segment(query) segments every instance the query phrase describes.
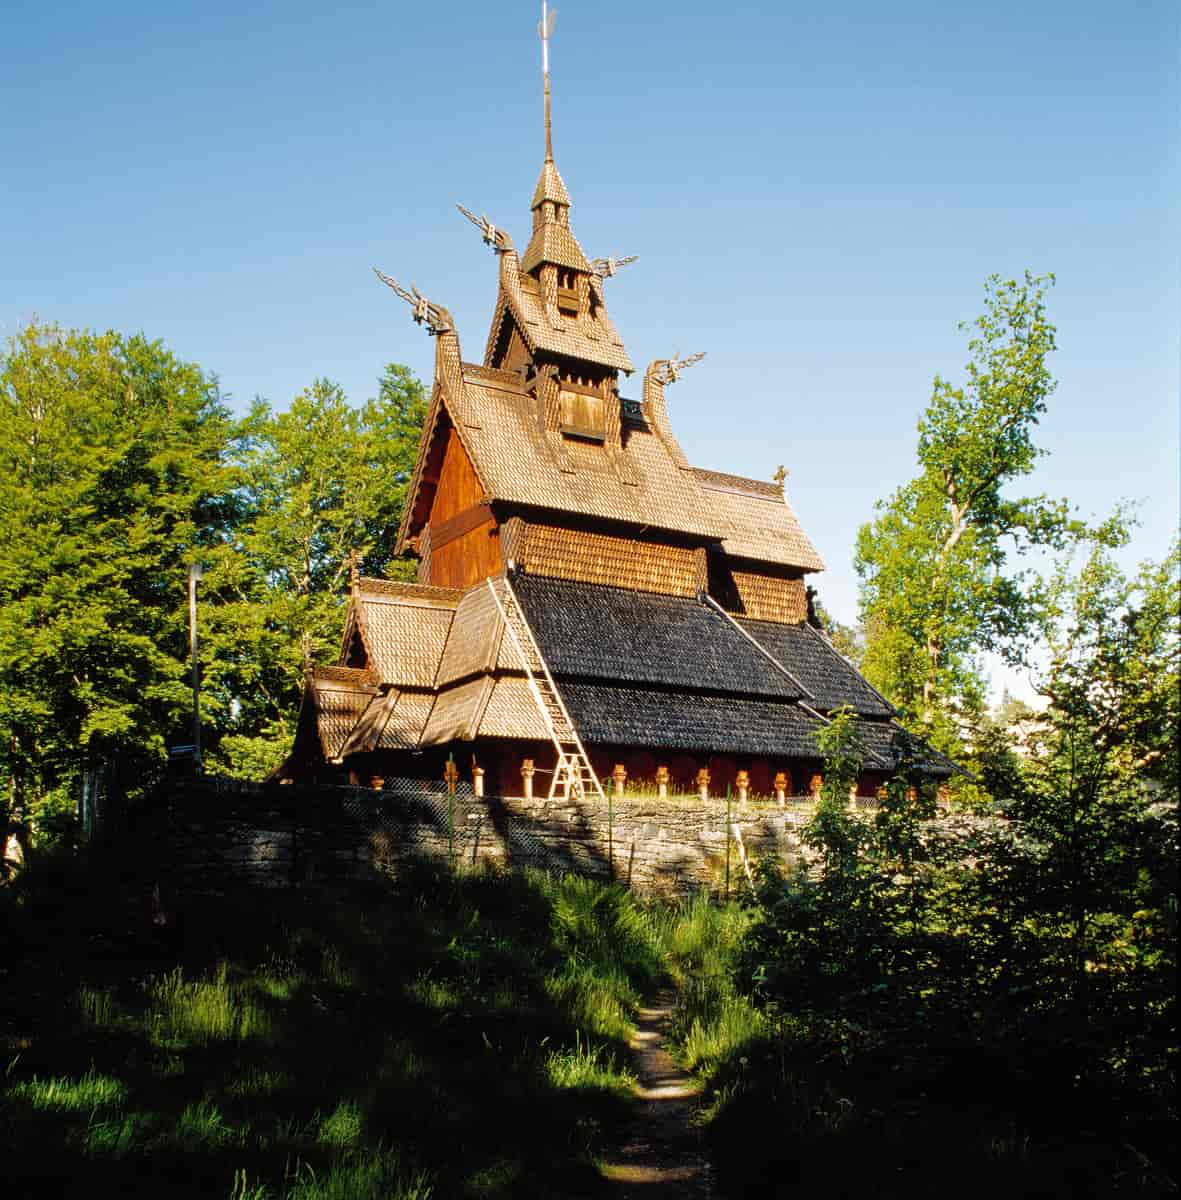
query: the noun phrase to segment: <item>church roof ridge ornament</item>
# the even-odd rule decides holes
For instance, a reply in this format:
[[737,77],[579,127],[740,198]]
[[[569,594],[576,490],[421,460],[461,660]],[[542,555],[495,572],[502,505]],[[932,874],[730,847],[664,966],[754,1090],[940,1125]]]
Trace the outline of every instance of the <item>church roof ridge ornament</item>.
[[631,255],[620,258],[602,257],[593,259],[590,265],[593,273],[603,280],[611,277],[624,267],[638,260],[639,255]]
[[477,216],[461,204],[456,203],[456,207],[460,213],[468,219],[481,233],[483,242],[492,247],[497,254],[505,253],[514,250],[513,242],[507,232],[493,225],[486,215]]
[[412,308],[412,315],[415,322],[424,325],[432,336],[453,332],[455,327],[450,314],[444,307],[435,304],[422,295],[413,282],[409,291],[400,285],[396,279],[383,273],[379,268],[372,268],[378,278],[389,287]]
[[683,371],[697,364],[707,355],[703,350],[682,359],[677,354],[667,360],[658,360],[653,362],[650,369],[658,382],[666,386],[678,381]]

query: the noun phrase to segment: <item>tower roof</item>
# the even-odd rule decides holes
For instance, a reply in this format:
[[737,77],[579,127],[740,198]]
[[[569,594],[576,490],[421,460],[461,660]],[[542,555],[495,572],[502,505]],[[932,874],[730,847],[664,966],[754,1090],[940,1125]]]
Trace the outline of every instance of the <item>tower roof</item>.
[[563,180],[551,156],[547,155],[536,185],[531,204],[531,209],[536,210],[545,200],[569,208],[571,201]]

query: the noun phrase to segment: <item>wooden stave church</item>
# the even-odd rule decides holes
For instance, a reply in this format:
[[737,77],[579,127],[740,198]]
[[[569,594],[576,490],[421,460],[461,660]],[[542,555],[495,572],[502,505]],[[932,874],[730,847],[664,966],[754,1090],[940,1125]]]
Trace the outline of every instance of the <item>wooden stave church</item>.
[[[824,567],[786,498],[782,477],[776,485],[690,465],[674,435],[665,390],[692,361],[656,360],[644,373],[642,401],[621,397],[618,378],[635,370],[605,307],[605,283],[619,264],[609,259],[587,260],[569,225],[570,198],[552,156],[546,81],[546,155],[532,200],[533,232],[523,256],[505,232],[467,212],[499,259],[498,293],[482,364],[466,363],[448,311],[388,280],[437,339],[433,390],[397,543],[397,553],[418,558],[418,583],[353,577],[339,662],[309,669],[292,752],[275,777],[283,781],[345,782],[380,787],[390,778],[439,779],[452,761],[492,795],[531,794],[533,772],[553,778],[560,751],[521,646],[510,633],[497,589],[513,598],[595,774],[649,783],[666,778],[674,791],[720,790],[739,782],[756,795],[814,793],[823,769],[814,737],[836,708],[853,708],[865,762],[856,791],[870,797],[899,765],[899,726],[891,705],[834,649],[814,619],[806,577]],[[952,774],[953,764],[929,751],[923,768],[938,778]]]

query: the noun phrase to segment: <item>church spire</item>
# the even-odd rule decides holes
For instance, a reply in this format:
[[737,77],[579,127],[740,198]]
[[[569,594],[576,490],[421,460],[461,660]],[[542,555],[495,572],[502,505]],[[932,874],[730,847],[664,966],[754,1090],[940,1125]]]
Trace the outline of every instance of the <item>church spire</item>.
[[545,159],[547,163],[553,161],[551,115],[551,98],[549,72],[549,41],[556,17],[556,10],[548,10],[548,0],[542,0],[542,18],[538,28],[542,44],[542,58],[544,106]]
[[556,13],[549,6],[548,0],[542,0],[541,20],[537,28],[541,39],[544,107],[545,157],[531,203],[533,215],[533,234],[521,261],[521,268],[528,273],[533,273],[544,265],[574,271],[589,277],[592,268],[569,229],[570,198],[553,158],[549,58],[549,46]]
[[[549,8],[548,0],[542,0],[542,17],[538,27],[542,48],[542,61],[544,112],[545,155],[542,171],[535,189],[531,206],[535,213],[535,226],[538,220],[538,210],[542,209],[540,220],[551,220],[558,216],[558,210],[568,210],[570,206],[570,199],[553,159],[550,76],[549,69],[549,46],[557,11]],[[560,220],[565,223],[563,211]],[[542,208],[547,204],[553,207]]]

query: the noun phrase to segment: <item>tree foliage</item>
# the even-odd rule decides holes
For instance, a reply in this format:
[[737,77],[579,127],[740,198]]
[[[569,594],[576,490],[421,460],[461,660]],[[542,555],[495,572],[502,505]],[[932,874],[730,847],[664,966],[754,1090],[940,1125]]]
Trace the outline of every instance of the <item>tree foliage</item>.
[[217,735],[219,760],[232,772],[260,778],[286,754],[306,662],[332,660],[338,650],[351,565],[372,576],[404,573],[408,565],[394,560],[393,549],[427,404],[423,387],[406,367],[389,364],[380,378],[378,396],[359,409],[351,406],[339,385],[322,379],[295,398],[284,413],[259,400],[244,421],[231,468],[235,472],[237,516],[226,540],[209,546],[203,660],[208,690],[208,713]]
[[188,670],[187,567],[195,561],[207,568],[199,593],[203,730],[213,761],[258,778],[283,756],[298,700],[305,658],[328,659],[336,655],[351,562],[375,576],[405,572],[392,553],[426,405],[422,386],[405,367],[387,366],[375,399],[354,409],[337,385],[319,379],[280,413],[259,401],[241,421],[233,421],[211,376],[143,337],[68,331],[35,322],[14,337],[0,361],[0,783],[22,834],[38,798],[45,813],[69,810],[82,772],[117,762],[123,779],[144,782],[158,770],[169,739],[186,730],[192,703]]
[[86,762],[118,757],[141,769],[161,756],[165,738],[189,697],[183,676],[186,565],[199,539],[222,527],[226,515],[223,464],[232,426],[213,378],[141,336],[68,332],[51,325],[32,324],[14,337],[0,363],[0,735],[0,767],[18,815],[29,798],[75,776]]
[[1031,473],[1041,453],[1032,436],[1055,386],[1046,361],[1055,348],[1055,330],[1045,312],[1045,293],[1054,277],[1027,275],[1020,281],[991,276],[986,284],[984,311],[972,325],[965,382],[958,386],[938,376],[919,428],[918,475],[878,507],[878,517],[860,530],[854,563],[861,578],[861,614],[869,642],[862,666],[868,677],[907,715],[921,718],[929,731],[945,734],[952,705],[978,707],[981,695],[976,656],[987,650],[1018,659],[1044,597],[1033,572],[1011,568],[1010,559],[1034,546],[1060,546],[1084,533],[1082,524],[1071,518],[1066,502],[1039,496],[1011,497],[1007,487]]

